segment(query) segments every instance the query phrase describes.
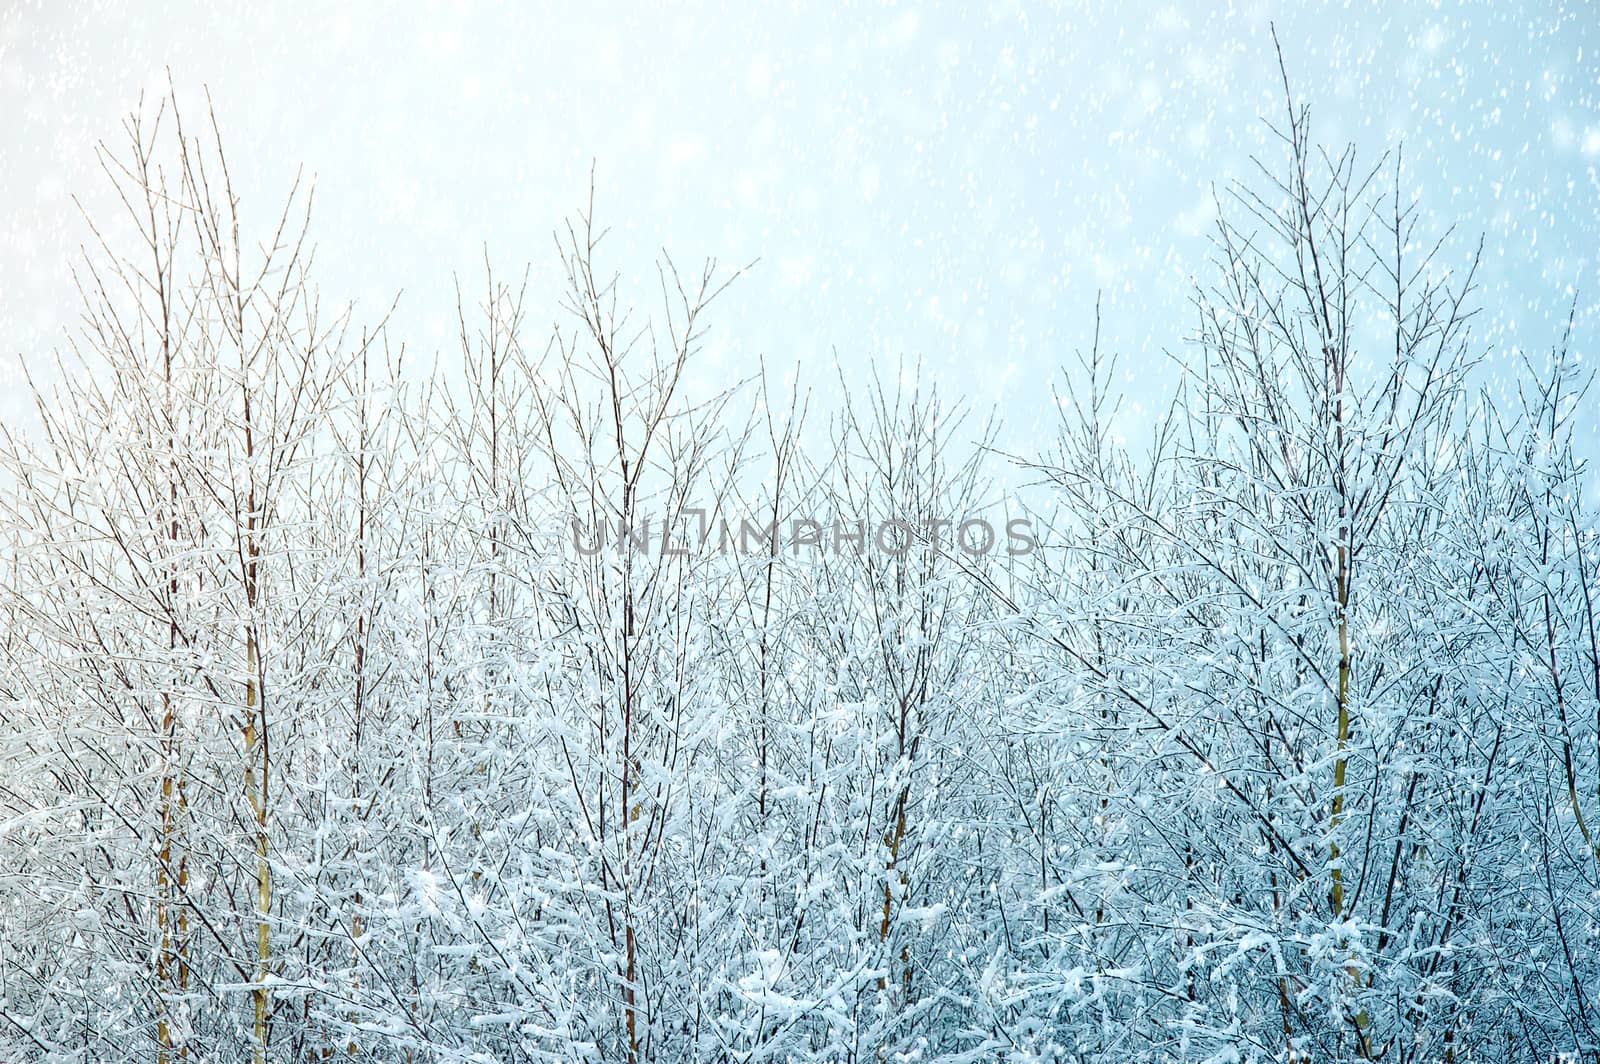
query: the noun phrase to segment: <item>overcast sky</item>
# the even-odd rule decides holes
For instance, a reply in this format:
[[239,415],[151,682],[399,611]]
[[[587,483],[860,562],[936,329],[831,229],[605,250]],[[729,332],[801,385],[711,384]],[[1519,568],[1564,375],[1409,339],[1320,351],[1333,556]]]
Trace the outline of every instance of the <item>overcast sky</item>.
[[[651,255],[663,245],[679,260],[761,261],[719,307],[704,374],[730,376],[757,363],[798,366],[822,398],[835,389],[834,352],[850,376],[918,357],[949,391],[1003,412],[1008,440],[1026,446],[1049,409],[1048,381],[1091,333],[1096,292],[1104,290],[1106,343],[1122,352],[1132,394],[1152,406],[1172,374],[1164,352],[1182,347],[1193,280],[1206,278],[1212,188],[1249,173],[1251,153],[1273,150],[1263,120],[1284,113],[1268,22],[1275,19],[1295,86],[1326,143],[1354,140],[1369,159],[1404,140],[1407,187],[1423,196],[1432,228],[1460,227],[1446,254],[1464,264],[1480,232],[1486,241],[1481,338],[1502,353],[1551,346],[1578,291],[1580,348],[1593,351],[1600,313],[1595,254],[1600,247],[1600,10],[1590,5],[1202,4],[727,6],[657,7],[171,3],[0,3],[0,341],[10,382],[17,354],[48,353],[77,314],[68,271],[86,232],[71,197],[95,212],[113,210],[91,152],[132,107],[163,90],[168,67],[184,100],[210,87],[249,212],[268,215],[302,164],[316,179],[315,233],[323,294],[374,316],[403,288],[397,327],[415,352],[450,344],[454,274],[480,277],[483,245],[504,269],[533,265],[535,323],[557,315],[552,229],[584,199],[592,160],[600,216],[617,230],[608,261],[652,292]],[[8,417],[19,408],[14,386],[0,396]]]

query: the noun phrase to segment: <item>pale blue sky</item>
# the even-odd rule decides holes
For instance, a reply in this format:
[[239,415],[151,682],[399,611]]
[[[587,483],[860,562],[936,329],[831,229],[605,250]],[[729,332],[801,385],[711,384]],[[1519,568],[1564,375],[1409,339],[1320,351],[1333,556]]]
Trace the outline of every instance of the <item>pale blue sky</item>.
[[[1275,19],[1296,87],[1326,142],[1353,139],[1372,157],[1404,138],[1409,177],[1437,228],[1459,224],[1450,255],[1463,263],[1479,231],[1485,234],[1483,338],[1501,349],[1549,347],[1578,288],[1580,348],[1592,351],[1600,320],[1600,8],[1583,4],[1263,4],[918,5],[613,7],[453,4],[403,6],[194,3],[0,5],[0,340],[10,381],[16,352],[48,350],[76,313],[66,271],[85,232],[69,197],[110,210],[90,149],[144,93],[160,92],[168,65],[186,99],[209,84],[250,209],[266,214],[302,162],[317,177],[316,237],[324,297],[353,298],[371,315],[404,288],[397,329],[419,353],[451,344],[452,273],[478,278],[483,242],[507,270],[533,262],[535,324],[557,314],[552,228],[583,199],[591,159],[598,165],[598,209],[617,232],[610,260],[652,293],[651,250],[664,245],[681,261],[762,259],[716,314],[705,380],[714,384],[756,364],[803,364],[819,399],[836,389],[833,350],[852,372],[919,356],[948,389],[1005,415],[1004,441],[1028,447],[1049,410],[1048,384],[1072,349],[1088,342],[1096,290],[1105,290],[1106,344],[1122,351],[1132,393],[1152,405],[1172,375],[1163,351],[1183,344],[1192,277],[1205,274],[1211,188],[1245,173],[1283,107],[1268,26]],[[17,411],[16,388],[6,389],[0,412]]]

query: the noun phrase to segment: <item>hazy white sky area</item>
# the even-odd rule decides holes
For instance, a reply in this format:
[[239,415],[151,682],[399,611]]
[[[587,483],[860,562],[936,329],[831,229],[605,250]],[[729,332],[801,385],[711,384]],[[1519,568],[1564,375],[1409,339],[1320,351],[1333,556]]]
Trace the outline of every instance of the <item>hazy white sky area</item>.
[[1600,321],[1600,7],[1587,4],[1187,4],[710,6],[246,4],[0,3],[0,332],[6,417],[21,409],[15,355],[39,360],[57,346],[77,313],[69,270],[87,233],[72,197],[94,215],[115,211],[93,158],[96,140],[116,140],[123,115],[164,90],[167,68],[192,110],[210,87],[249,217],[265,222],[301,164],[316,178],[315,234],[322,294],[372,318],[403,288],[397,331],[420,356],[453,346],[454,274],[476,291],[484,250],[509,273],[531,262],[535,327],[560,313],[552,230],[584,200],[593,160],[600,217],[614,228],[608,263],[634,276],[639,300],[655,294],[652,254],[664,246],[681,262],[762,260],[718,307],[701,383],[720,384],[757,365],[798,366],[820,401],[837,391],[834,351],[848,378],[918,356],[945,389],[1005,415],[1004,443],[1035,445],[1061,364],[1091,337],[1096,291],[1104,290],[1105,344],[1121,352],[1131,394],[1130,430],[1158,404],[1192,323],[1187,306],[1195,279],[1207,280],[1213,188],[1251,173],[1251,153],[1278,152],[1262,120],[1285,113],[1268,22],[1275,21],[1295,87],[1327,144],[1353,139],[1370,160],[1404,140],[1407,185],[1423,197],[1433,231],[1459,226],[1447,253],[1461,265],[1484,234],[1482,338],[1504,356],[1554,344],[1577,292],[1579,350],[1593,351]]

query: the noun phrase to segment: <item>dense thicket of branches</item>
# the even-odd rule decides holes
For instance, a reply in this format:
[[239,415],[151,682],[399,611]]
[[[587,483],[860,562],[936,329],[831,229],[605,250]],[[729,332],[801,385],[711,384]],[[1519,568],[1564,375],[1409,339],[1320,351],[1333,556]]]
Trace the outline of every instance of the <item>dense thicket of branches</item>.
[[[1131,450],[1120,443],[1115,364],[1094,345],[1067,369],[1058,438],[1036,454],[998,461],[989,432],[916,382],[874,389],[819,412],[760,376],[719,392],[696,383],[705,315],[732,275],[661,265],[639,310],[598,260],[602,234],[586,210],[557,240],[568,283],[553,332],[528,326],[530,293],[489,273],[478,297],[460,296],[462,373],[415,372],[382,325],[322,311],[311,283],[305,196],[266,216],[238,203],[214,124],[185,125],[170,103],[102,157],[128,216],[105,222],[81,271],[85,323],[33,426],[5,428],[0,502],[0,1058],[40,1060],[707,1061],[1178,1061],[1599,1059],[1600,547],[1571,438],[1588,383],[1566,346],[1526,364],[1512,409],[1474,390],[1473,260],[1424,233],[1398,154],[1372,164],[1314,148],[1304,111],[1289,110],[1280,158],[1225,200],[1173,411]],[[1003,530],[1019,493],[1031,510],[1038,551],[972,553],[942,523],[976,516]],[[867,530],[861,548],[827,525],[821,550],[762,538],[811,517]],[[669,539],[727,522],[741,550]],[[886,521],[919,533],[884,550],[872,531]]]

